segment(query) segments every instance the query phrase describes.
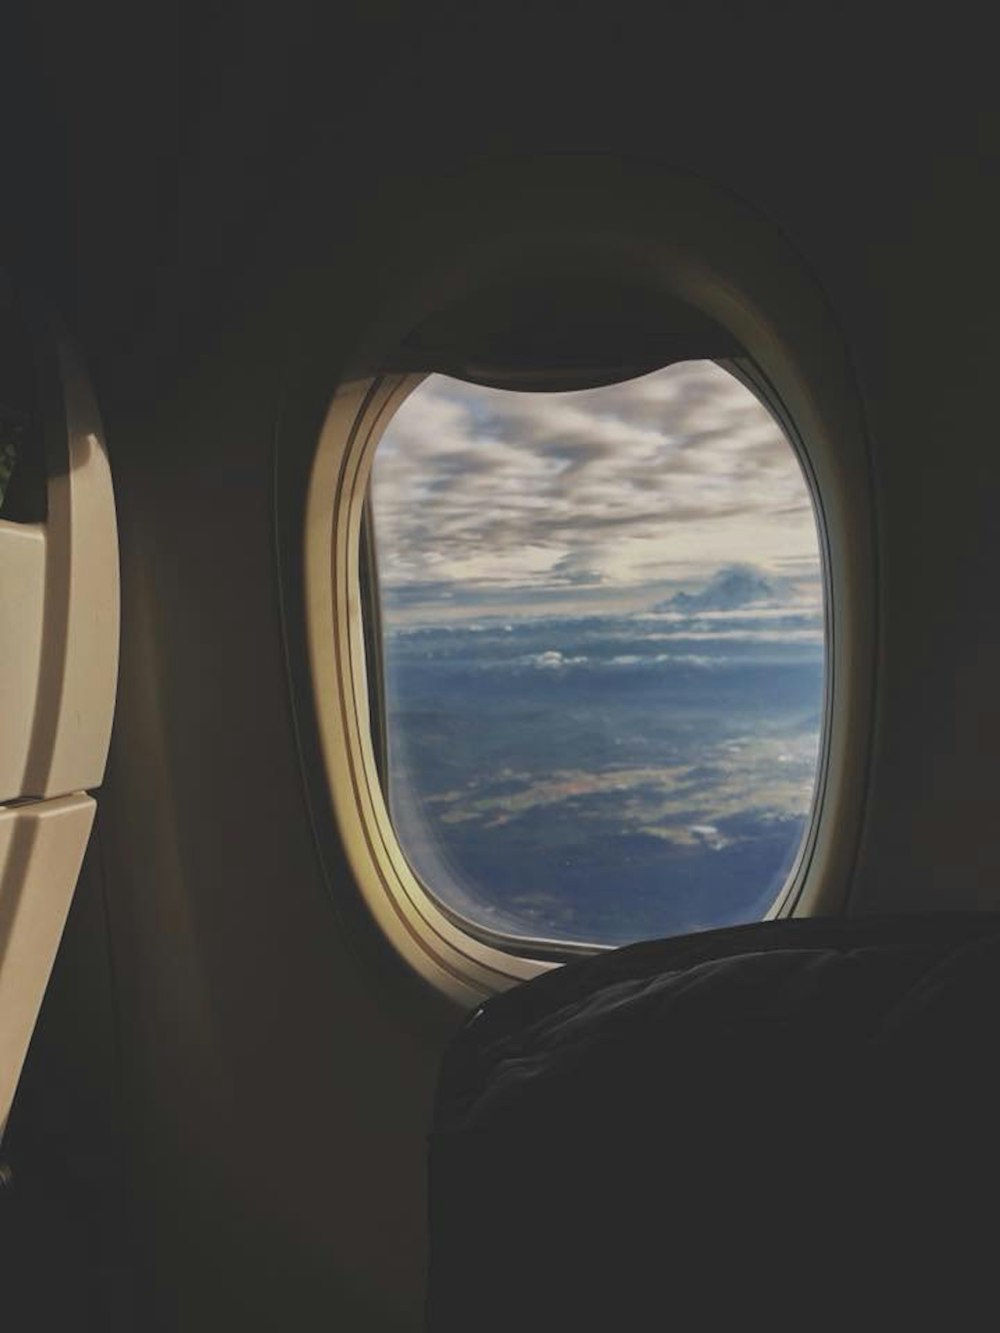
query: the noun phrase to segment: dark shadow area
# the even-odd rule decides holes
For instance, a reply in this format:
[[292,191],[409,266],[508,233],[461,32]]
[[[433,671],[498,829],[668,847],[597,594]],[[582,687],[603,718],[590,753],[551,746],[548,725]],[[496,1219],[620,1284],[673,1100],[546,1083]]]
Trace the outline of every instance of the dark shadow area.
[[486,1004],[468,1023],[445,1060],[431,1141],[429,1333],[458,1333],[476,1309],[476,1332],[589,1328],[872,1327],[962,1326],[971,1311],[988,1307],[991,1266],[982,1262],[999,1175],[995,1128],[1000,1102],[992,1057],[1000,983],[1000,917],[996,913],[847,921],[818,919],[774,922],[640,945],[568,965]]
[[31,1043],[0,1154],[10,1176],[0,1194],[0,1248],[4,1323],[19,1333],[42,1333],[69,1328],[85,1333],[130,1333],[155,1326],[141,1314],[136,1245],[127,1190],[128,1166],[122,1119],[112,983],[96,835],[91,841],[40,1016]]

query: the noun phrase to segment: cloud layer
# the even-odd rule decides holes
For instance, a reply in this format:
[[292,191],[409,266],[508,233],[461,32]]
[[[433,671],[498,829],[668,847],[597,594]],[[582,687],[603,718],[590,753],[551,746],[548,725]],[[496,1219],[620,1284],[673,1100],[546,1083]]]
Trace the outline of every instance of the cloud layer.
[[387,603],[412,619],[431,610],[454,615],[499,611],[642,609],[673,587],[698,587],[720,567],[747,561],[777,576],[815,581],[819,568],[815,521],[808,489],[792,449],[767,411],[736,379],[712,362],[686,362],[619,385],[581,392],[542,394],[486,389],[436,375],[424,380],[400,408],[378,447],[373,472],[373,499],[382,586]]

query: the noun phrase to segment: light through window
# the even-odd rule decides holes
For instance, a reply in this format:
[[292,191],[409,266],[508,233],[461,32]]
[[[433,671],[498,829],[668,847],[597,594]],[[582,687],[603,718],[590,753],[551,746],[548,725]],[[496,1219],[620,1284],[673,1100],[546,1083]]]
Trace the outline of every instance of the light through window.
[[613,944],[761,918],[797,865],[811,821],[824,721],[825,623],[822,561],[814,505],[797,454],[769,412],[733,374],[713,362],[687,362],[610,387],[554,394],[499,391],[432,374],[404,400],[377,447],[371,482],[385,697],[373,701],[386,737],[385,795],[396,836],[413,870],[437,899],[477,928],[521,939]]

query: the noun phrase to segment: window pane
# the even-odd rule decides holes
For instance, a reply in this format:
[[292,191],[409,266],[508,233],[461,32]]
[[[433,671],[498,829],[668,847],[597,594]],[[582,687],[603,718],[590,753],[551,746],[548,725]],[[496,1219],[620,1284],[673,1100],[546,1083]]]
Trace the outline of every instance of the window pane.
[[437,898],[481,926],[522,937],[612,944],[759,918],[771,905],[795,864],[810,819],[824,714],[824,620],[822,571],[813,502],[795,452],[767,410],[737,379],[713,362],[687,362],[625,383],[583,392],[540,394],[487,389],[439,376],[428,377],[401,406],[378,446],[371,483],[383,622],[388,806],[401,847],[415,872]]

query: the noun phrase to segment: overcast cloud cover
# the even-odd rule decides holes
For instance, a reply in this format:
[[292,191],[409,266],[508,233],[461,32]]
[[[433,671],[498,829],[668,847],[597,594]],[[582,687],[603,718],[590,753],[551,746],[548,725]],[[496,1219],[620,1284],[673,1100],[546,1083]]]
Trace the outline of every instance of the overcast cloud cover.
[[751,563],[776,580],[791,600],[818,598],[819,561],[813,508],[801,470],[779,428],[750,392],[718,365],[705,361],[683,363],[619,385],[574,393],[542,394],[489,390],[434,374],[422,383],[398,411],[378,447],[373,472],[373,500],[383,595],[398,623],[493,614],[566,614],[642,610],[682,587],[694,590],[726,564]]

